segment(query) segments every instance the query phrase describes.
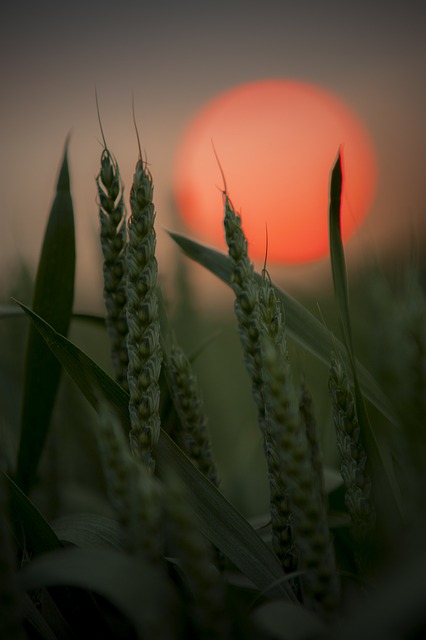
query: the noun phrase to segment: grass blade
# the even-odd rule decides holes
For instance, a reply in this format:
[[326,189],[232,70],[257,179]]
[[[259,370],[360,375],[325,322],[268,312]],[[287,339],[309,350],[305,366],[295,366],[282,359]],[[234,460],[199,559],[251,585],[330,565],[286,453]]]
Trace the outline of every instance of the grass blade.
[[73,513],[61,517],[55,520],[52,524],[53,529],[61,541],[69,542],[79,547],[88,548],[114,548],[117,550],[123,550],[125,546],[121,529],[118,523],[112,518],[98,514],[82,513]]
[[361,388],[356,360],[353,347],[349,306],[346,265],[341,234],[341,196],[343,179],[341,158],[340,153],[332,170],[330,190],[329,226],[330,242],[330,254],[335,296],[339,311],[343,338],[354,384],[354,393],[357,415],[368,456],[373,470],[384,469],[390,490],[399,513],[402,518],[402,505],[399,487],[395,476],[389,451],[385,451],[385,443],[379,445],[369,420],[363,397],[365,390]]
[[[301,346],[315,356],[328,367],[330,356],[330,350],[332,343],[339,350],[343,358],[347,360],[345,349],[313,315],[295,299],[280,289],[274,286],[276,294],[281,299],[285,306],[286,316],[286,329],[290,337]],[[188,257],[200,264],[229,285],[232,271],[230,259],[224,254],[199,244],[194,241],[175,233],[169,232],[170,235]],[[365,395],[387,419],[395,425],[398,424],[395,413],[389,401],[373,377],[364,366],[358,363],[359,377],[362,390]],[[261,281],[261,275],[256,272],[255,277]]]
[[[196,468],[162,429],[156,451],[158,452],[157,463],[159,467],[170,465],[184,483],[189,499],[199,519],[201,532],[219,549],[261,590],[267,590],[272,583],[282,578],[283,574],[278,560],[247,521]],[[59,334],[39,316],[23,304],[19,303],[55,355],[95,410],[99,410],[99,396],[104,397],[113,407],[128,432],[130,428],[128,409],[129,397],[127,393],[84,353],[68,340]],[[272,595],[294,600],[294,596],[290,587],[283,583],[268,592]]]
[[54,633],[43,615],[29,595],[26,593],[23,600],[24,612],[25,617],[28,623],[36,632],[38,637],[44,640],[58,640],[58,636]]
[[[105,317],[89,313],[72,312],[71,319],[73,321],[77,320],[101,328],[106,328]],[[26,318],[26,315],[23,310],[15,305],[0,304],[0,320],[5,319]]]
[[44,587],[65,586],[79,587],[100,594],[106,598],[121,611],[134,626],[138,637],[158,637],[173,638],[169,625],[173,628],[178,611],[176,594],[171,585],[164,575],[138,558],[131,558],[120,552],[110,549],[67,549],[46,554],[35,559],[20,572],[20,582],[24,590],[40,589]]
[[1,471],[9,490],[10,506],[11,519],[17,539],[21,548],[34,555],[63,547],[58,537],[42,515],[34,505],[6,473]]
[[[56,194],[51,210],[45,234],[36,277],[33,299],[33,308],[61,333],[67,335],[73,304],[75,267],[75,236],[73,206],[71,195],[66,145],[57,185]],[[17,482],[23,491],[27,493],[33,484],[46,437],[60,379],[60,364],[50,351],[35,328],[30,326],[27,345],[21,424],[21,434],[17,466]]]
[[338,306],[342,331],[347,354],[353,369],[355,369],[354,351],[352,341],[352,336],[350,316],[346,266],[342,239],[341,236],[341,196],[343,179],[341,158],[340,153],[332,170],[330,192],[329,223],[330,247],[330,255],[332,272],[335,296]]

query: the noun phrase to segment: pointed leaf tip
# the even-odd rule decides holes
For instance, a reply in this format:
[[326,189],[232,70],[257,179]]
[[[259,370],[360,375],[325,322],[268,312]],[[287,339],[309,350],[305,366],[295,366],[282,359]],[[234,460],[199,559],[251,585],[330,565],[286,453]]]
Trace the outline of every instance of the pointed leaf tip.
[[342,152],[339,146],[337,157],[331,173],[330,198],[333,203],[339,206],[334,208],[334,211],[336,211],[340,214],[340,203],[341,197],[343,177],[342,162]]
[[70,181],[68,159],[68,150],[70,138],[70,132],[66,138],[64,147],[63,158],[61,166],[59,173],[57,184],[56,192],[64,192],[68,193],[70,190]]

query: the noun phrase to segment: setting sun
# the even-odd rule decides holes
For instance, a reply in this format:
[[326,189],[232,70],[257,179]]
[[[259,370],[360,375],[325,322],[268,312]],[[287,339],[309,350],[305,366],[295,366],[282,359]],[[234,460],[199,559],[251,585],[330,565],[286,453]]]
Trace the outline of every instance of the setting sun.
[[184,132],[176,154],[174,170],[174,195],[181,216],[197,239],[222,250],[226,249],[222,223],[222,185],[220,172],[213,149],[214,145],[226,178],[228,193],[236,210],[240,212],[252,259],[264,259],[266,228],[268,232],[268,262],[305,263],[325,257],[328,253],[328,196],[330,173],[340,147],[343,155],[344,177],[342,208],[342,234],[345,241],[353,234],[367,215],[373,199],[376,183],[376,166],[373,145],[366,130],[353,111],[337,97],[314,85],[293,81],[269,80],[238,86],[216,97],[195,115]]

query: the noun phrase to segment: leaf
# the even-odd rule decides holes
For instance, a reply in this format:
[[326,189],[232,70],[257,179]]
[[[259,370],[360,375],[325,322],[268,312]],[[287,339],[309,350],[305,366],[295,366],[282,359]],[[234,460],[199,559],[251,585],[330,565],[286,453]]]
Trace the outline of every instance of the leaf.
[[[101,327],[106,328],[105,318],[96,314],[84,313],[73,312],[71,316],[71,320],[78,320]],[[17,318],[25,318],[26,316],[25,312],[19,308],[14,305],[0,304],[0,319]]]
[[91,548],[114,548],[118,550],[124,550],[123,538],[120,527],[116,521],[109,517],[97,514],[76,513],[64,516],[57,519],[52,523],[52,527],[59,539],[64,542],[68,542],[80,547]]
[[293,592],[287,584],[279,584],[276,589],[270,589],[271,584],[283,577],[283,572],[276,558],[248,522],[224,497],[204,475],[200,473],[170,438],[163,432],[159,440],[157,447],[158,454],[157,463],[160,469],[169,467],[176,471],[185,486],[187,500],[198,516],[200,531],[238,567],[259,589],[267,591],[271,596],[285,593],[288,599],[294,599]]
[[58,640],[57,635],[54,633],[46,620],[35,604],[26,593],[23,602],[24,615],[29,624],[35,629],[39,637],[44,639],[42,640]]
[[30,554],[35,555],[48,551],[62,548],[61,542],[45,519],[35,506],[7,474],[1,471],[9,491],[11,520],[14,528],[15,534],[21,548],[29,552]]
[[[276,295],[282,300],[285,309],[286,329],[290,337],[329,367],[331,344],[336,345],[342,356],[346,360],[345,348],[332,335],[307,309],[291,296],[274,285]],[[199,244],[194,241],[173,232],[167,232],[180,247],[187,256],[203,266],[230,286],[231,282],[232,269],[229,256]],[[373,377],[359,362],[358,367],[361,387],[365,395],[393,425],[398,425],[396,415],[389,401]],[[255,272],[255,277],[260,281],[262,276]]]
[[[170,465],[184,483],[189,500],[198,516],[202,533],[217,547],[260,589],[266,589],[283,575],[281,567],[277,559],[246,520],[242,516],[190,461],[162,429],[156,451],[157,466]],[[23,304],[19,303],[53,352],[95,410],[99,411],[99,396],[103,396],[115,410],[126,429],[130,429],[128,410],[129,395],[95,363],[77,347],[64,337],[60,335],[40,317]],[[270,595],[294,600],[294,593],[288,585],[282,584],[269,591]]]
[[339,153],[331,175],[329,216],[330,256],[335,296],[338,306],[345,347],[352,367],[354,367],[354,354],[352,340],[351,326],[348,295],[346,265],[341,234],[341,208],[342,174],[341,157]]
[[356,360],[353,347],[349,306],[346,265],[341,234],[341,211],[342,167],[340,153],[333,168],[331,177],[329,219],[330,249],[332,273],[336,300],[339,311],[344,343],[353,378],[356,411],[371,468],[375,470],[383,469],[386,475],[389,488],[399,514],[403,518],[403,512],[400,491],[394,472],[388,443],[383,443],[379,446],[373,429],[369,420],[363,397],[365,390],[361,388]]
[[173,627],[177,620],[177,596],[165,574],[138,558],[130,557],[114,550],[86,549],[68,549],[59,551],[54,551],[34,559],[19,574],[20,584],[24,590],[40,589],[44,587],[63,586],[79,587],[99,594],[107,599],[132,622],[139,638],[153,637],[152,632],[162,633],[154,637],[172,638]]
[[[75,240],[74,219],[67,158],[67,142],[57,184],[56,194],[51,210],[45,234],[35,282],[33,305],[35,312],[41,315],[62,334],[67,335],[73,304],[75,267]],[[60,365],[34,327],[30,327],[28,337],[25,368],[20,440],[17,465],[17,482],[24,492],[28,492],[34,482],[38,465],[46,438],[60,379]]]

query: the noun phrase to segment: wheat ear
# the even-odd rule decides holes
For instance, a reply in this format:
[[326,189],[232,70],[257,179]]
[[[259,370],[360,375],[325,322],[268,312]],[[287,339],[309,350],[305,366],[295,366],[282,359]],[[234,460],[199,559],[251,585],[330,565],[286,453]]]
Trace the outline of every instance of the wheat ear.
[[313,398],[305,382],[302,383],[299,401],[299,407],[306,429],[307,438],[310,450],[312,467],[316,474],[319,489],[319,493],[321,497],[325,507],[327,507],[327,498],[324,485],[323,468],[322,456],[319,443],[318,434],[318,428],[315,414]]
[[129,447],[118,419],[107,407],[102,407],[99,416],[99,444],[102,462],[107,489],[107,494],[123,532],[126,550],[133,555],[141,555],[146,559],[158,565],[162,560],[164,551],[164,541],[160,533],[162,513],[161,498],[162,494],[159,482],[142,464],[131,455]]
[[127,335],[128,331],[125,306],[126,302],[126,287],[125,283],[126,275],[125,247],[126,243],[126,212],[124,202],[124,189],[121,178],[118,165],[107,147],[104,138],[104,148],[101,155],[101,168],[96,180],[98,194],[100,225],[100,239],[103,256],[104,301],[107,313],[107,327],[111,342],[111,351],[113,367],[117,381],[127,392],[128,388],[127,377],[128,356],[127,347]]
[[169,373],[170,389],[174,406],[179,417],[181,426],[178,436],[179,444],[201,472],[217,487],[219,486],[217,470],[213,455],[206,416],[204,410],[198,382],[187,357],[181,347],[174,340],[170,352]]
[[[264,437],[270,493],[270,501],[273,549],[280,560],[284,569],[288,573],[296,571],[298,562],[294,531],[293,516],[290,508],[285,467],[285,459],[279,445],[280,435],[272,413],[268,409],[267,397],[271,390],[264,387],[271,382],[263,371],[263,361],[265,357],[263,337],[265,337],[276,350],[279,358],[286,366],[287,374],[285,384],[281,389],[282,394],[291,393],[292,381],[286,341],[284,317],[284,310],[274,291],[270,281],[269,275],[264,268],[261,284],[259,288],[259,305],[261,324],[257,358],[263,385],[263,398],[265,405]],[[291,398],[287,403],[291,406]]]
[[269,337],[263,336],[263,369],[265,380],[265,395],[268,419],[275,429],[276,443],[284,462],[285,481],[288,488],[289,503],[294,519],[295,538],[299,554],[299,568],[304,572],[301,580],[304,599],[314,609],[325,612],[333,609],[337,606],[340,594],[340,588],[336,569],[334,553],[324,506],[318,485],[317,475],[312,465],[311,451],[304,422],[300,413],[297,398],[292,385],[289,381],[288,362],[282,358]]
[[266,420],[265,410],[264,381],[262,370],[262,358],[260,337],[262,333],[268,334],[276,345],[280,344],[282,355],[285,356],[285,349],[281,310],[280,306],[275,297],[266,272],[261,285],[256,282],[254,275],[254,268],[248,256],[248,244],[243,231],[241,221],[225,190],[224,195],[224,221],[225,235],[232,264],[232,285],[235,295],[234,307],[237,318],[245,365],[252,382],[252,393],[257,406],[259,427],[263,435],[264,454],[267,462],[274,550],[280,559],[285,571],[290,572],[295,570],[297,565],[292,524],[292,516],[289,509],[287,490],[284,483],[280,453],[276,446],[274,430],[270,420]]
[[361,434],[356,411],[354,398],[344,366],[334,350],[331,359],[329,385],[333,406],[333,415],[336,432],[337,447],[341,458],[341,472],[346,487],[345,502],[351,518],[352,531],[356,540],[361,543],[367,542],[375,528],[376,512],[371,497],[372,483],[366,468],[367,456],[361,440]]
[[129,357],[128,374],[128,381],[130,397],[129,408],[131,425],[130,438],[132,449],[150,469],[154,469],[153,451],[158,440],[160,432],[159,404],[160,400],[159,380],[161,365],[160,331],[157,292],[156,288],[158,267],[155,254],[156,244],[156,235],[154,227],[155,213],[153,201],[153,186],[152,177],[145,163],[140,157],[137,163],[130,195],[131,215],[128,226],[129,236],[126,255],[127,265],[127,309],[128,339],[127,344]]

